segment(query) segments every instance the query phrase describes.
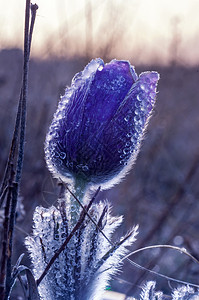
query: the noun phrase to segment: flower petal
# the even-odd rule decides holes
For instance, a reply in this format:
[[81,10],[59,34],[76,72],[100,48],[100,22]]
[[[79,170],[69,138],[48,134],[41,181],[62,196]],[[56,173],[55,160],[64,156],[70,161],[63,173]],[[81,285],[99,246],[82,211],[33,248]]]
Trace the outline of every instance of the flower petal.
[[65,95],[61,100],[58,108],[47,136],[45,149],[46,153],[46,160],[50,170],[58,176],[62,176],[63,179],[80,177],[84,180],[96,184],[100,184],[111,180],[123,170],[125,165],[130,165],[135,158],[147,123],[155,102],[157,82],[160,76],[155,72],[146,72],[141,74],[139,79],[134,69],[128,61],[123,61],[113,60],[109,63],[104,65],[102,59],[97,59],[91,61],[82,72],[79,73],[73,78],[71,87],[67,89]]

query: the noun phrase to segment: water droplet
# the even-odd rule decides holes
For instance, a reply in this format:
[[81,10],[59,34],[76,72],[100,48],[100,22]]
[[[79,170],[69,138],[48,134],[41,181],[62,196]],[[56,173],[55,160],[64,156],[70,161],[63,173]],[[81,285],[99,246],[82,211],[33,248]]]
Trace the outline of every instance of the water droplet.
[[[54,138],[58,138],[59,136],[58,132],[57,131],[54,135]],[[58,128],[53,128],[56,130]]]
[[61,159],[65,159],[66,157],[66,153],[62,152],[60,152],[59,156]]
[[153,92],[155,90],[156,84],[155,83],[151,83],[150,86],[150,88]]
[[98,68],[98,71],[102,71],[103,70],[103,66],[101,64]]
[[145,90],[145,86],[142,82],[140,85],[140,88],[144,91]]
[[141,111],[141,112],[146,113],[147,111],[147,107],[144,105],[143,105],[140,107]]
[[89,167],[87,165],[83,165],[85,166],[82,166],[82,170],[85,172],[89,170]]
[[133,144],[137,142],[137,141],[134,135],[131,137],[131,141]]
[[138,115],[140,114],[138,113],[140,113],[138,109],[135,109],[135,114]]
[[130,153],[129,152],[129,147],[128,149],[127,147],[123,149],[123,153],[126,154]]
[[130,142],[126,142],[125,146],[127,147],[130,146]]
[[139,138],[139,134],[140,133],[136,132],[134,134],[135,139],[137,140]]
[[80,122],[77,122],[76,124],[76,128],[78,128],[80,126]]
[[128,115],[123,119],[127,122],[128,122],[130,118],[130,116]]
[[58,152],[57,151],[53,153],[55,155],[52,155],[56,158],[59,158],[60,157]]
[[137,96],[137,100],[140,101],[144,101],[146,97],[146,94],[144,92],[140,92]]
[[134,121],[136,125],[140,120],[140,115],[136,115],[134,118]]
[[135,107],[138,108],[140,107],[140,101],[136,101],[135,103]]
[[141,133],[142,129],[142,128],[139,124],[135,126],[135,129],[137,133]]
[[183,247],[181,249],[182,253],[185,252],[187,252],[187,249]]

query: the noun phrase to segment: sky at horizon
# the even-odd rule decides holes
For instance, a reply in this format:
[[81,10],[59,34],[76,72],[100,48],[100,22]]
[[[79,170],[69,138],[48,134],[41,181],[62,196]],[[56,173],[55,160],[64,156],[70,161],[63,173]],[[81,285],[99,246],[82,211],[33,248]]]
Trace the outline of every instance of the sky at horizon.
[[[115,57],[119,59],[134,59],[140,63],[147,63],[156,62],[164,64],[174,62],[189,65],[195,65],[199,63],[199,21],[198,17],[199,5],[199,0],[105,0],[74,0],[71,4],[69,0],[36,0],[39,7],[34,32],[32,48],[32,54],[41,58],[45,58],[50,55],[65,56],[81,55],[95,57],[99,56],[104,57]],[[12,0],[6,1],[0,0],[0,49],[7,47],[23,47],[23,33],[25,0],[16,1]]]

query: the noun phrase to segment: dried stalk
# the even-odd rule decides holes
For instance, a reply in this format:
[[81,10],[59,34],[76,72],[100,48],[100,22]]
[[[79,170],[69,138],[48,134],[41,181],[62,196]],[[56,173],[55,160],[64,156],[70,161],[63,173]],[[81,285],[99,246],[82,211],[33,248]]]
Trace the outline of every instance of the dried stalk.
[[[36,15],[37,5],[30,5],[30,0],[26,0],[25,21],[24,44],[24,54],[23,75],[22,86],[19,101],[14,131],[8,159],[0,192],[0,208],[2,205],[4,200],[7,196],[5,211],[4,230],[3,234],[4,238],[2,244],[1,268],[0,287],[0,299],[8,299],[10,294],[12,283],[12,269],[11,265],[12,255],[13,235],[18,194],[23,164],[26,117],[26,107],[28,91],[28,80],[29,62],[31,42]],[[30,7],[32,12],[31,25],[30,22]],[[15,161],[17,162],[15,166]]]

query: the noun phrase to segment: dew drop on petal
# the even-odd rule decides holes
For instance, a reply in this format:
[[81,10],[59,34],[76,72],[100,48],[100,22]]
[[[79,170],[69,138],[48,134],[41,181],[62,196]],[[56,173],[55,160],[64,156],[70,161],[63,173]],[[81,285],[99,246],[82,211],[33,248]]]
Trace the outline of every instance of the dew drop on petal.
[[136,139],[135,136],[132,136],[131,139],[131,141],[133,144],[136,143]]
[[102,71],[103,70],[103,66],[101,64],[98,68],[98,71]]
[[135,129],[137,133],[141,133],[142,131],[142,126],[140,126],[139,124],[135,126]]
[[135,125],[136,124],[140,121],[140,116],[138,115],[137,114],[134,118]]
[[137,100],[139,101],[143,101],[145,98],[145,93],[141,92],[137,95]]
[[60,152],[59,156],[61,159],[65,159],[66,155],[66,153],[62,152]]
[[135,103],[135,107],[138,108],[140,107],[140,101],[136,101]]
[[140,88],[143,90],[145,90],[145,86],[142,82],[140,85]]
[[128,148],[124,148],[123,151],[124,154],[128,154],[129,150]]
[[128,115],[123,119],[127,122],[128,122],[130,118],[130,116]]
[[138,109],[135,109],[135,114],[137,115],[141,114],[140,113]]
[[126,142],[125,146],[128,147],[130,146],[130,142]]

